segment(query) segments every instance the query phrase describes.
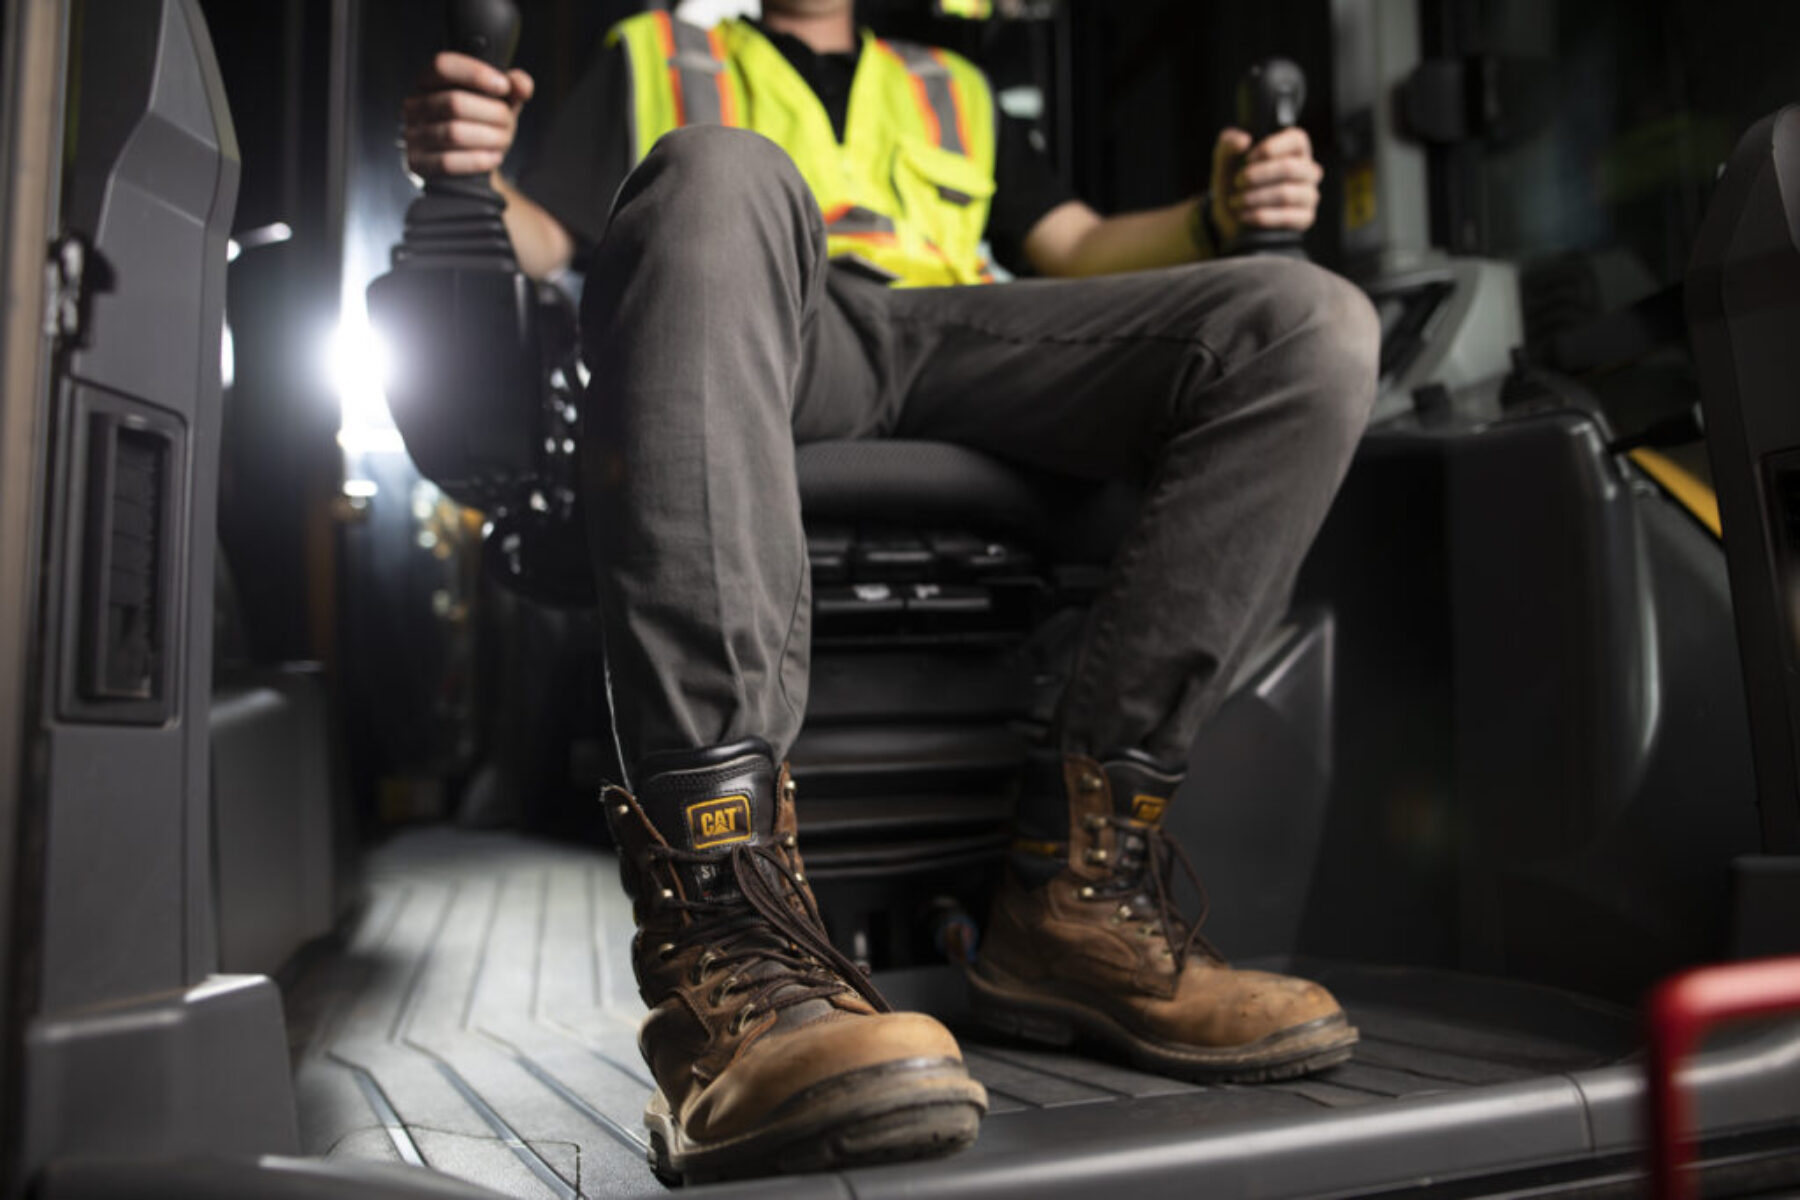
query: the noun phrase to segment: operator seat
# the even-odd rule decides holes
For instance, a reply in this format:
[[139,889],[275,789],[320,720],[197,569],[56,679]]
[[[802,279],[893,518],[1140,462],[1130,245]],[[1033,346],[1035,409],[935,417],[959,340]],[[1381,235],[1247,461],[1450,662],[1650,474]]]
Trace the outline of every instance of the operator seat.
[[968,524],[990,534],[1015,537],[1058,560],[1102,564],[1109,560],[1135,509],[1137,488],[1124,483],[1094,483],[1038,472],[1005,462],[977,450],[950,443],[896,439],[822,441],[798,446],[796,466],[803,516],[808,525],[817,521],[882,522],[933,528]]

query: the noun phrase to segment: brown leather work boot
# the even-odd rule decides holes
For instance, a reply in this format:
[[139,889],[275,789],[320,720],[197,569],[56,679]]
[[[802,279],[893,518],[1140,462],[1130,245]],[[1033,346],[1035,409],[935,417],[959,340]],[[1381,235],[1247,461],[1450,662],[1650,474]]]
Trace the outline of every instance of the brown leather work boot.
[[1162,815],[1181,778],[1134,752],[1101,764],[1082,756],[1038,759],[1028,774],[1020,806],[1020,836],[969,980],[975,1012],[988,1026],[1009,1034],[1066,1046],[1080,1034],[1115,1048],[1146,1069],[1202,1082],[1259,1082],[1309,1073],[1347,1060],[1358,1037],[1335,998],[1316,983],[1271,973],[1233,969],[1174,906],[1172,869],[1178,862],[1199,889],[1191,862],[1161,827]]
[[983,1087],[967,1075],[954,1037],[929,1015],[892,1012],[865,974],[830,944],[796,846],[793,788],[784,765],[777,771],[766,743],[754,740],[687,754],[658,756],[645,763],[638,796],[610,787],[604,796],[639,928],[633,943],[633,967],[649,1012],[640,1030],[639,1046],[658,1086],[646,1111],[652,1166],[665,1180],[695,1182],[749,1175],[831,1169],[947,1153],[972,1143],[987,1102]]

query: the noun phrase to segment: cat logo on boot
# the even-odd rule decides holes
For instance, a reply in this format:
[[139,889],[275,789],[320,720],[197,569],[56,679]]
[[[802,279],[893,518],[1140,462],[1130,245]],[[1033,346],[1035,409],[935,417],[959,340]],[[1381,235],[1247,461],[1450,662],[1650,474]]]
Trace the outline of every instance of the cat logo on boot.
[[1162,816],[1166,805],[1166,800],[1160,797],[1144,794],[1139,794],[1134,797],[1132,804],[1131,819],[1140,825],[1152,825],[1158,822]]
[[753,835],[748,795],[736,794],[691,804],[686,809],[692,849],[702,850],[749,840]]

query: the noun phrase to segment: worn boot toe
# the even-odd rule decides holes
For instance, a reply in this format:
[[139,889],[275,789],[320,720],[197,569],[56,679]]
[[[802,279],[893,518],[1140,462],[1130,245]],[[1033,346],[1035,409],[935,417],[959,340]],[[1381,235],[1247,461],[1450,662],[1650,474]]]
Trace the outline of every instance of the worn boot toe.
[[887,1111],[902,1107],[903,1094],[928,1104],[944,1093],[947,1081],[954,1096],[971,1100],[973,1093],[954,1036],[934,1018],[918,1013],[887,1013],[828,1018],[789,1032],[760,1037],[744,1048],[730,1064],[688,1107],[684,1119],[690,1136],[710,1141],[737,1137],[771,1121],[803,1119],[808,1107],[843,1112],[872,1107]]

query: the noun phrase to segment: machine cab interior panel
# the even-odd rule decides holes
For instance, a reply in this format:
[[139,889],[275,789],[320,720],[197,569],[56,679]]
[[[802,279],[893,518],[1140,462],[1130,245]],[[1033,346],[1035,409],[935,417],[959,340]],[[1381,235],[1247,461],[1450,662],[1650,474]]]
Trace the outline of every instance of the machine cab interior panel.
[[[0,151],[6,156],[0,378],[0,1195],[28,1197],[647,1197],[673,1190],[804,1197],[1215,1196],[1790,1195],[1800,1180],[1800,424],[1790,390],[1800,338],[1800,12],[1749,0],[1271,0],[1267,3],[860,0],[854,9],[939,152],[982,144],[967,81],[985,78],[1010,177],[1107,214],[1194,208],[1190,250],[1299,281],[1297,256],[1353,284],[1372,311],[1374,396],[1341,485],[1275,608],[1224,671],[1219,703],[1130,818],[1095,817],[1155,849],[1160,933],[1122,892],[1118,923],[1328,988],[1360,1036],[1323,1066],[1220,1075],[1058,1009],[997,1006],[983,954],[1030,840],[1031,773],[1161,476],[1103,479],[929,433],[805,438],[793,453],[811,694],[778,776],[806,860],[767,845],[777,918],[807,1004],[866,987],[946,1028],[986,1105],[978,1137],[955,1153],[882,1162],[894,1123],[793,1135],[746,1170],[680,1132],[639,989],[651,910],[621,818],[627,668],[606,613],[599,441],[623,387],[592,328],[604,211],[575,222],[569,268],[534,273],[505,208],[573,144],[560,112],[583,104],[643,134],[656,91],[738,123],[765,85],[729,54],[755,3],[598,0],[6,0]],[[445,48],[529,72],[535,86],[496,176],[408,171],[410,105]],[[1303,237],[1224,237],[1209,210],[1219,129],[1299,130],[1323,173]],[[867,236],[857,287],[879,289],[908,214],[823,210],[834,253]],[[1051,261],[995,218],[978,252],[1001,290]],[[656,72],[600,94],[594,62],[661,28]],[[760,815],[749,786],[710,805],[682,864]],[[986,196],[960,156],[951,182],[891,193],[954,215]],[[751,903],[684,874],[686,912]]]

